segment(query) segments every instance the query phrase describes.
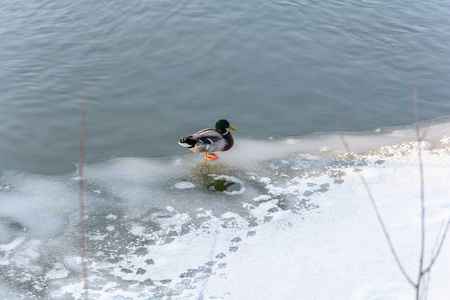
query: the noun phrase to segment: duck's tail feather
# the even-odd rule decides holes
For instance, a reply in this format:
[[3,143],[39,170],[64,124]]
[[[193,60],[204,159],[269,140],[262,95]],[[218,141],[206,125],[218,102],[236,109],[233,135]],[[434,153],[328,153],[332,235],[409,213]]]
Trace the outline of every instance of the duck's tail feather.
[[197,141],[192,139],[188,137],[182,137],[179,142],[177,143],[183,147],[190,148],[194,147],[197,142]]

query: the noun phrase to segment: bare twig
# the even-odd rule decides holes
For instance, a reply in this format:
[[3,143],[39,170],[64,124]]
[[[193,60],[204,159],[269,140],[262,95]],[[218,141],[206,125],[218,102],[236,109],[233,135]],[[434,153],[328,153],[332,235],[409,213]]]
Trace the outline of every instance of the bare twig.
[[445,225],[445,229],[444,230],[441,238],[440,238],[438,247],[429,265],[423,272],[425,274],[429,272],[436,261],[439,255],[445,240],[450,227],[450,219],[448,219]]
[[82,110],[81,120],[80,143],[80,159],[78,168],[79,176],[79,234],[79,239],[81,259],[82,271],[83,277],[84,299],[88,299],[88,294],[87,271],[87,267],[85,259],[85,245],[84,222],[84,202],[83,198],[84,190],[83,169],[84,161],[84,151],[85,153],[84,144],[85,124],[85,120],[87,104],[89,96],[89,84],[86,87],[86,92]]
[[[417,282],[414,282],[408,275],[402,265],[394,248],[388,232],[379,211],[368,184],[363,175],[359,172],[358,174],[367,192],[376,215],[395,260],[401,272],[405,278],[416,290],[416,300],[421,299],[426,299],[429,279],[431,269],[435,263],[440,253],[447,235],[450,229],[450,218],[444,224],[444,229],[442,235],[437,242],[437,248],[431,259],[428,267],[424,268],[424,259],[426,248],[426,221],[425,197],[424,176],[423,153],[422,146],[422,142],[428,131],[424,130],[421,135],[419,121],[418,99],[417,94],[416,83],[414,80],[413,85],[413,92],[414,96],[413,100],[415,115],[415,127],[416,139],[418,143],[418,153],[420,180],[420,196],[421,218],[421,239],[419,265],[419,270]],[[340,136],[346,150],[350,153],[350,148],[344,138],[342,128],[339,120],[337,121],[340,132]]]
[[[377,217],[377,219],[381,227],[385,237],[387,241],[391,252],[402,274],[405,278],[412,286],[416,286],[416,285],[407,273],[404,268],[396,252],[391,239],[388,231],[386,227],[382,218],[375,200],[373,196],[369,186],[364,176],[359,171],[358,174],[365,188]],[[350,148],[346,141],[344,137],[342,128],[341,124],[339,120],[337,120],[337,124],[340,132],[340,137],[345,148],[347,152],[351,152]]]
[[[420,192],[421,214],[421,248],[419,264],[419,273],[418,277],[417,286],[419,288],[423,274],[424,259],[425,251],[425,216],[426,212],[425,208],[424,191],[424,172],[423,168],[422,145],[422,138],[420,133],[418,106],[417,94],[416,83],[414,79],[413,86],[413,92],[414,96],[413,101],[414,101],[415,119],[415,125],[416,137],[418,144],[419,167],[420,177]],[[417,291],[417,300],[419,297],[419,291]]]

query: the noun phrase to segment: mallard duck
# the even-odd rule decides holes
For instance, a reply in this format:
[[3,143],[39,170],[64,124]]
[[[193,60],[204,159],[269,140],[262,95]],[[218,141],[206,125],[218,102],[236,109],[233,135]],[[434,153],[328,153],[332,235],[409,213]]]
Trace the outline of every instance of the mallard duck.
[[236,130],[226,119],[222,119],[217,121],[215,125],[215,129],[210,128],[201,130],[189,136],[181,138],[178,144],[196,153],[203,152],[205,153],[205,158],[211,161],[216,159],[219,157],[213,151],[227,151],[233,146],[234,142],[233,138],[231,134],[228,129]]

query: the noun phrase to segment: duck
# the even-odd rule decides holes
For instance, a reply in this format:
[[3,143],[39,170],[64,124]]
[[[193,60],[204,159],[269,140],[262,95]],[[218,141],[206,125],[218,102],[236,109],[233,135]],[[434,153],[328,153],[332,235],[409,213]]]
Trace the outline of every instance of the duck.
[[199,131],[189,136],[183,137],[179,140],[178,144],[196,153],[204,152],[206,159],[210,161],[217,159],[218,155],[213,152],[220,151],[227,151],[231,149],[234,144],[234,140],[231,134],[231,132],[227,129],[236,130],[228,121],[224,119],[219,119],[215,124],[215,129],[207,128]]

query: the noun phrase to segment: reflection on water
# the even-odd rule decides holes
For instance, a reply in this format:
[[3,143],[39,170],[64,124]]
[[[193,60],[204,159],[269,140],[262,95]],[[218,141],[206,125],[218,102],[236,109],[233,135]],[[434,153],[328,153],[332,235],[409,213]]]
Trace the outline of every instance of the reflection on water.
[[236,183],[232,181],[222,180],[215,180],[213,184],[212,182],[208,187],[210,190],[215,191],[221,192],[228,191],[235,191],[240,190],[240,188],[236,189],[234,186]]

